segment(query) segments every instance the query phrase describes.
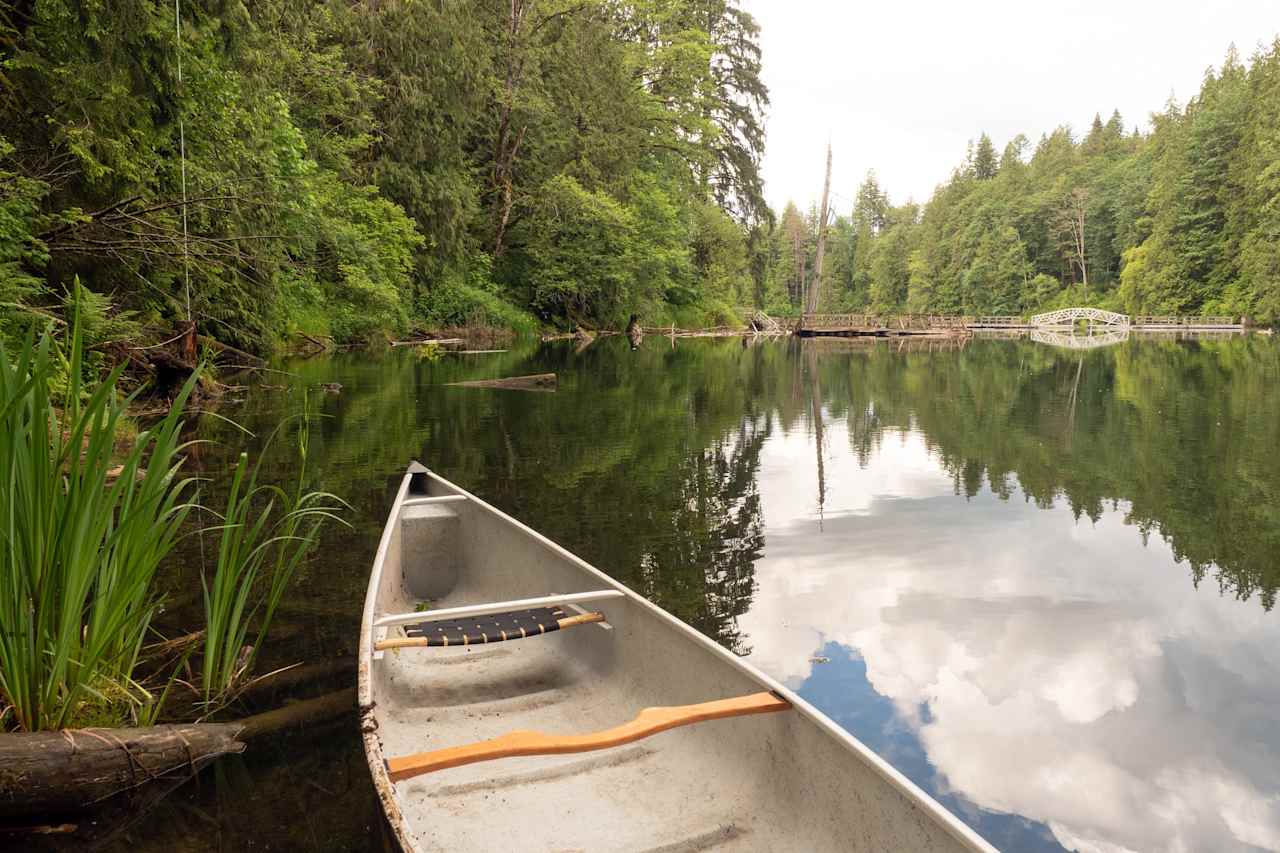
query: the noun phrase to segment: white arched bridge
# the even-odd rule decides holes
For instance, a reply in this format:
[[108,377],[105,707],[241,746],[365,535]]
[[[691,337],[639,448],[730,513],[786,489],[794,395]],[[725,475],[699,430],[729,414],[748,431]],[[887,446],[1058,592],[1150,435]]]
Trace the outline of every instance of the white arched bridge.
[[1127,329],[1131,324],[1130,316],[1096,308],[1077,307],[1057,310],[1032,316],[1029,320],[1029,325],[1034,328],[1073,327],[1077,322],[1084,321],[1091,325],[1102,325]]

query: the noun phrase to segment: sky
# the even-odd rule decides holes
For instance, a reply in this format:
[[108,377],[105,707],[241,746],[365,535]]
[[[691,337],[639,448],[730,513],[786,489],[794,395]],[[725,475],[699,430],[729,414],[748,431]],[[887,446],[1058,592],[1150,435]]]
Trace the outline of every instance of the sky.
[[740,0],[762,25],[763,75],[771,94],[763,168],[769,204],[780,210],[789,198],[806,208],[821,194],[824,147],[829,138],[833,147],[833,206],[846,213],[867,171],[873,169],[894,203],[925,200],[963,159],[967,143],[987,131],[1000,151],[1015,134],[1022,132],[1033,142],[1062,123],[1085,131],[1096,112],[1106,118],[1118,108],[1128,127],[1149,125],[1149,113],[1161,110],[1172,94],[1181,105],[1197,92],[1206,68],[1219,65],[1234,42],[1244,60],[1280,32],[1278,0],[1058,0],[1052,3],[1012,0],[961,3],[950,0],[881,0],[871,3],[842,0]]

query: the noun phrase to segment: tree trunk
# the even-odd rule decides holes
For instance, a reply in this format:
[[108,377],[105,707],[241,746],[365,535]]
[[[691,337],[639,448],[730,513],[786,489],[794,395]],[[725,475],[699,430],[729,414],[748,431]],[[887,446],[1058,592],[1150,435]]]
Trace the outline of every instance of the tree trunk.
[[523,26],[527,9],[525,0],[510,0],[506,34],[507,38],[503,102],[501,108],[493,158],[493,189],[495,193],[493,257],[500,258],[505,250],[505,235],[514,201],[513,168],[527,125],[512,135],[512,114],[523,76],[524,58],[521,45]]
[[818,227],[818,235],[814,268],[808,295],[805,314],[811,314],[816,313],[820,302],[821,280],[825,249],[825,243],[830,183],[831,179],[832,157],[830,142],[827,149],[826,168],[823,193],[821,202]]

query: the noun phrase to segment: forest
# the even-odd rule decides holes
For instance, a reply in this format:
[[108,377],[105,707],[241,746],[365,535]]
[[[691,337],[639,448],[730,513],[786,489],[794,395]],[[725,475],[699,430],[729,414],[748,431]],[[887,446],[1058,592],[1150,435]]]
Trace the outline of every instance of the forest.
[[[184,327],[258,354],[276,350],[298,335],[355,344],[416,330],[469,325],[516,329],[622,326],[633,312],[649,323],[694,326],[739,322],[743,305],[796,315],[815,269],[818,212],[767,207],[760,171],[768,93],[762,80],[758,25],[734,0],[389,0],[377,3],[296,0],[87,3],[83,0],[20,0],[0,5],[0,332],[11,339],[36,314],[63,320],[74,280],[83,283],[86,343],[167,338]],[[1034,143],[1019,134],[1002,148],[984,133],[928,202],[895,205],[869,172],[850,211],[828,218],[819,309],[1012,315],[1069,304],[1090,304],[1136,313],[1230,313],[1267,324],[1280,316],[1280,48],[1280,41],[1243,62],[1233,50],[1184,107],[1170,102],[1145,130],[1099,115],[1082,137],[1065,124]]]
[[[1183,107],[1171,101],[1151,118],[1150,131],[1128,126],[1122,115],[1096,116],[1083,137],[1064,124],[1033,143],[1019,134],[1000,150],[986,133],[970,146],[960,166],[926,203],[893,204],[872,171],[860,186],[851,212],[829,218],[821,288],[823,309],[952,314],[1016,315],[1072,305],[1093,305],[1132,314],[1235,314],[1268,324],[1280,319],[1280,44],[1279,40],[1244,64],[1233,48],[1220,68],[1207,70],[1199,93]],[[775,312],[796,312],[814,267],[819,214],[787,204],[768,243],[762,302]]]
[[769,221],[759,173],[767,92],[761,82],[757,24],[731,0],[388,0],[374,4],[313,0],[182,0],[175,5],[138,0],[101,4],[75,0],[20,0],[0,5],[0,318],[12,330],[30,313],[62,316],[75,277],[99,297],[84,327],[91,340],[196,324],[204,334],[261,353],[300,333],[347,343],[412,328],[469,324],[519,328],[625,322],[628,312],[690,324],[727,319],[750,291],[747,246],[752,230]]

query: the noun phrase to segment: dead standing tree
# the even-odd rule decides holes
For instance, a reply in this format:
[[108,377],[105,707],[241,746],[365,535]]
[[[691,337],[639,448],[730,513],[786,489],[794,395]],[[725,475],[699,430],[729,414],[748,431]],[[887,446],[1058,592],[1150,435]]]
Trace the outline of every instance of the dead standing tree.
[[827,150],[825,178],[819,216],[816,252],[811,282],[808,290],[805,313],[812,314],[816,312],[820,301],[821,280],[825,250],[825,243],[832,162],[832,156],[831,147],[829,142]]

